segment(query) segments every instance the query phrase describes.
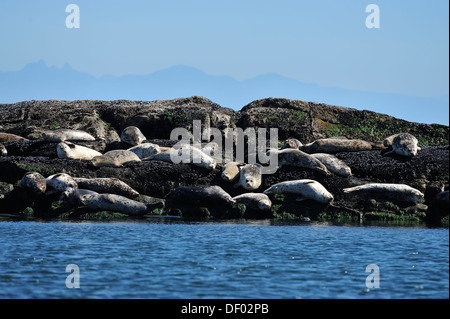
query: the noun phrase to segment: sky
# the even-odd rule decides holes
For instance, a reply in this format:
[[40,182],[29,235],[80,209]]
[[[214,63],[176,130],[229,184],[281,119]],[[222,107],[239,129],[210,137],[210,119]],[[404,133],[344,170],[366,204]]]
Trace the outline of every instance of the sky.
[[[94,0],[1,0],[0,5],[0,71],[18,71],[33,62],[44,60],[47,65],[61,67],[67,63],[74,69],[99,77],[105,75],[147,74],[176,65],[185,65],[196,68],[212,75],[225,75],[241,81],[263,74],[274,73],[300,81],[323,86],[375,92],[394,93],[420,97],[449,98],[449,2],[445,0],[420,1],[414,0],[317,0],[313,1],[287,0],[268,1],[264,0],[166,0],[162,1],[142,0],[112,1]],[[367,28],[365,22],[368,14],[365,9],[372,2],[380,7],[380,28]],[[77,4],[80,10],[80,28],[67,28],[65,22],[67,16],[66,5]]]

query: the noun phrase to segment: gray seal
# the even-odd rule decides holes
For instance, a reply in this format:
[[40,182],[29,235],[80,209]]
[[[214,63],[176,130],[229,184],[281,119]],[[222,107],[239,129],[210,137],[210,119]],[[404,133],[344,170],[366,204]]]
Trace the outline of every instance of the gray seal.
[[241,203],[245,205],[248,209],[261,210],[268,210],[272,207],[272,203],[270,199],[266,194],[260,193],[245,193],[234,197],[233,198],[236,202],[237,203]]
[[[416,156],[418,151],[422,149],[418,145],[418,140],[412,135],[408,133],[400,133],[402,134],[395,135],[392,140],[392,150],[385,153],[384,155],[389,155],[387,154],[395,153],[399,155],[407,157],[411,157]],[[384,141],[386,141],[385,145],[389,144],[388,140],[391,136]]]
[[234,204],[235,200],[226,192],[219,186],[201,185],[203,186],[181,186],[176,188],[169,193],[165,198],[167,200],[174,203],[192,205],[203,207],[206,206],[218,206],[223,205],[230,206]]
[[159,145],[151,143],[142,143],[140,144],[132,147],[127,150],[130,151],[136,154],[141,160],[148,157],[161,152],[160,147]]
[[124,164],[129,162],[138,161],[142,160],[134,153],[130,151],[126,150],[114,150],[107,152],[103,155],[94,157],[91,161],[92,165],[96,167],[120,167]]
[[8,153],[6,147],[2,144],[0,142],[0,156],[7,156]]
[[94,157],[103,155],[97,151],[84,146],[77,145],[67,141],[65,142],[60,142],[57,146],[57,154],[59,158],[64,159],[69,159],[88,160],[92,160]]
[[331,174],[323,163],[309,154],[306,153],[300,150],[287,148],[283,150],[270,150],[270,152],[276,152],[278,155],[278,167],[287,166],[292,166],[297,167],[308,168],[322,173],[326,175],[331,175]]
[[46,141],[51,142],[80,141],[95,141],[94,137],[85,131],[72,129],[59,129],[57,130],[48,130],[41,133],[41,138]]
[[296,194],[301,195],[295,200],[300,201],[310,199],[320,203],[327,204],[331,203],[334,199],[333,195],[321,184],[315,180],[305,179],[300,180],[296,180],[281,182],[273,185],[264,191],[264,194],[268,195],[273,194],[281,194],[285,193]]
[[363,199],[367,199],[384,200],[396,202],[410,202],[414,203],[424,198],[424,194],[418,190],[414,188],[404,184],[382,183],[368,183],[368,184],[347,188],[342,189],[344,193],[350,193],[355,195]]
[[132,199],[137,197],[140,195],[139,192],[134,189],[127,184],[120,180],[116,178],[73,178],[77,183],[79,188],[91,190],[100,193],[108,193],[115,194],[127,197]]
[[260,187],[262,182],[262,178],[261,165],[257,164],[247,164],[240,168],[240,174],[238,182],[233,186],[236,188],[241,187],[247,190],[255,190]]
[[46,191],[47,187],[46,178],[39,173],[37,172],[27,172],[22,178],[19,184],[20,187],[30,189],[33,193],[37,195],[44,194]]
[[153,204],[143,203],[130,199],[126,197],[114,194],[85,194],[80,196],[79,200],[81,204],[92,210],[103,210],[122,213],[132,216],[142,216],[146,214],[151,213],[154,209],[163,207],[165,205],[161,202]]
[[301,147],[301,151],[302,150],[308,153],[327,153],[350,152],[364,151],[373,149],[372,143],[363,140],[357,139],[340,139],[326,138],[324,139],[319,139],[313,142],[308,144]]
[[55,174],[47,177],[46,180],[46,184],[48,189],[52,189],[56,191],[63,192],[69,188],[78,188],[78,186],[76,182],[70,175],[63,173],[58,173],[60,174]]
[[346,163],[335,156],[331,154],[323,153],[314,153],[310,155],[322,162],[326,167],[329,171],[339,176],[346,177],[351,176],[352,174],[351,169]]
[[134,146],[138,145],[142,143],[146,140],[146,138],[139,128],[135,126],[130,126],[125,128],[122,132],[120,137],[121,141],[131,145]]

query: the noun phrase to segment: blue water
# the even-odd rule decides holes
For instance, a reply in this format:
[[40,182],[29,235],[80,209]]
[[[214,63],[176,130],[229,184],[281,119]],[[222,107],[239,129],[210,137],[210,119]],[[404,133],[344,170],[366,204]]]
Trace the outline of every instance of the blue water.
[[[270,298],[445,298],[449,298],[449,230],[444,229],[360,226],[298,225],[283,224],[271,225],[269,221],[197,223],[165,220],[116,222],[66,222],[0,221],[0,298]],[[65,270],[68,264],[76,264],[79,269],[79,288],[66,288],[66,277],[73,275]],[[366,288],[366,279],[371,273],[365,271],[368,264],[376,264],[379,268],[379,287]]]

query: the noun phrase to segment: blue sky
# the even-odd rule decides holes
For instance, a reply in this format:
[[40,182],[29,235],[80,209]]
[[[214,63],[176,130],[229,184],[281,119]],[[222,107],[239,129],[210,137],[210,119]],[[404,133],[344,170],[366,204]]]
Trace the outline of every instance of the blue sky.
[[[449,2],[444,0],[423,1],[405,0],[386,1],[330,0],[303,1],[227,0],[118,1],[52,0],[39,1],[15,0],[1,0],[0,8],[0,71],[18,71],[29,63],[44,60],[48,66],[62,67],[67,62],[73,69],[97,76],[105,75],[146,74],[175,65],[188,65],[213,75],[225,75],[241,80],[267,73],[275,73],[303,82],[348,89],[401,94],[424,97],[448,97],[449,77],[449,16]],[[374,3],[380,7],[380,29],[369,29],[365,27],[366,5]],[[81,28],[69,29],[65,27],[66,6],[71,3],[79,5]]]

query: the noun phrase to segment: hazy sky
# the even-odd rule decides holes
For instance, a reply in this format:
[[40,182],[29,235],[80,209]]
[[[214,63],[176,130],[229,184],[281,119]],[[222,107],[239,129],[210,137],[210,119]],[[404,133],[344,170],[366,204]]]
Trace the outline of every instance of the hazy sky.
[[[146,74],[175,65],[183,64],[194,67],[214,75],[227,75],[240,80],[271,72],[309,83],[349,89],[396,93],[427,97],[448,96],[449,78],[449,2],[445,0],[420,1],[408,0],[383,1],[337,0],[296,1],[280,0],[267,1],[263,0],[175,0],[169,1],[129,0],[125,1],[73,0],[69,1],[57,0],[0,0],[0,71],[12,71],[22,69],[26,64],[44,59],[48,66],[61,66],[68,62],[74,69],[98,76],[103,75]],[[68,29],[65,24],[67,4],[76,3],[80,9],[80,29]],[[373,3],[380,7],[380,29],[366,29],[366,6]]]

